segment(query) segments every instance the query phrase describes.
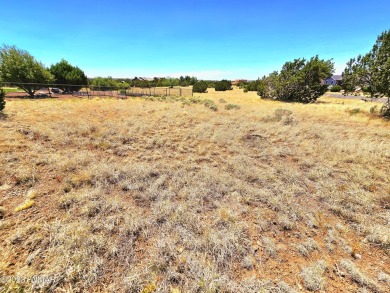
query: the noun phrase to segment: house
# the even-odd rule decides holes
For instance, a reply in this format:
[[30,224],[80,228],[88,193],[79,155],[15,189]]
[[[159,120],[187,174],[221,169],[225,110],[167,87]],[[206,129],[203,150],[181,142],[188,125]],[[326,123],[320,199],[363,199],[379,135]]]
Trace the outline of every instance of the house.
[[153,81],[154,79],[155,78],[142,77],[138,77],[139,80],[148,81]]
[[231,82],[232,85],[238,85],[240,83],[245,83],[248,81],[244,79],[238,79]]
[[327,85],[331,86],[340,85],[341,87],[342,83],[342,75],[333,75],[333,76],[328,78],[324,80],[324,84]]

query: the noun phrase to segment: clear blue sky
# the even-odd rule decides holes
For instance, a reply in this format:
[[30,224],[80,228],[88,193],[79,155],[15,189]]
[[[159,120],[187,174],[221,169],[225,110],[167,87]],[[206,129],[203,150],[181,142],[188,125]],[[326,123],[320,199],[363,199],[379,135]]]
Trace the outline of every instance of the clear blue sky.
[[14,45],[28,51],[48,67],[63,58],[84,70],[89,77],[100,76],[127,77],[140,76],[167,76],[194,75],[200,78],[218,79],[227,78],[231,79],[242,78],[253,79],[281,68],[284,62],[300,57],[308,58],[317,54],[322,58],[335,60],[336,73],[341,73],[348,59],[369,51],[378,35],[383,31],[390,29],[390,0],[341,0],[317,1],[313,0],[235,1],[184,1],[126,1],[122,0],[92,1],[75,0],[63,1],[41,1],[0,0],[0,44]]

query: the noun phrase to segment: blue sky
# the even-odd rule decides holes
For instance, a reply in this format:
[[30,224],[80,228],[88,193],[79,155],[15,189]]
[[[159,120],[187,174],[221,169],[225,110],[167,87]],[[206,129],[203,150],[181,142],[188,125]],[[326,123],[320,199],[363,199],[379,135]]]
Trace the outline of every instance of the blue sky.
[[369,51],[378,35],[383,31],[390,29],[390,1],[333,0],[323,1],[308,0],[240,1],[168,1],[124,1],[120,0],[102,1],[52,1],[42,0],[38,1],[0,0],[1,13],[0,20],[0,44],[14,45],[29,52],[48,67],[63,58],[84,70],[89,77],[100,76],[127,77],[140,76],[169,76],[192,75],[205,79],[240,78],[253,79],[281,68],[283,63],[301,57],[307,58],[317,55],[325,59],[333,58],[337,73],[341,73],[348,59]]

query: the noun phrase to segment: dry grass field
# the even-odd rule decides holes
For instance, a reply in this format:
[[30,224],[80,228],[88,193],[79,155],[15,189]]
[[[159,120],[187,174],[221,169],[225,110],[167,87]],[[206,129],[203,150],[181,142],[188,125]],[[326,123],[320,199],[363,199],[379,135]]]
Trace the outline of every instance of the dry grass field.
[[260,100],[254,92],[246,93],[236,89],[228,92],[208,92],[187,100],[133,98],[125,100],[72,98],[29,100],[9,99],[0,126],[0,291],[55,292],[308,292],[390,292],[390,123],[369,113],[375,103],[322,97],[317,103],[307,105]]

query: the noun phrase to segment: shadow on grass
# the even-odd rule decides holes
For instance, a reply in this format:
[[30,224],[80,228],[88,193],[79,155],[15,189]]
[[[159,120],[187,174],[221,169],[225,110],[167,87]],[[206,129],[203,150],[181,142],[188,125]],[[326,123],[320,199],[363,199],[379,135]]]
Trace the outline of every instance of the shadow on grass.
[[6,95],[6,98],[9,99],[20,99],[33,100],[50,99],[57,99],[60,97],[56,96],[40,96],[32,97],[28,95]]
[[8,115],[4,113],[0,112],[0,121],[3,121],[7,119],[8,117]]

